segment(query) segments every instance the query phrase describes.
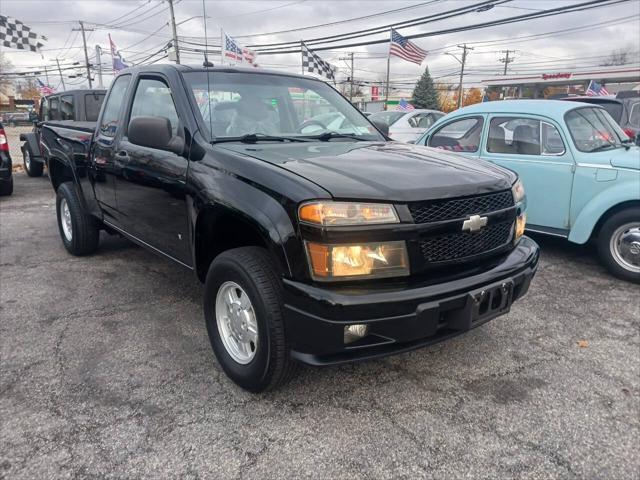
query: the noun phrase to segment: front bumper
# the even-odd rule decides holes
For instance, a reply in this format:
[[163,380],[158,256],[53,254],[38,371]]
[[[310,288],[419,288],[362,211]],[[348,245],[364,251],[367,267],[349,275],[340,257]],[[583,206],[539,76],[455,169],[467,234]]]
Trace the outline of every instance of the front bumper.
[[[285,322],[293,358],[310,365],[330,365],[379,357],[407,351],[435,343],[462,333],[508,312],[512,303],[526,293],[537,268],[539,253],[539,246],[528,237],[523,237],[514,250],[488,269],[472,275],[439,283],[409,287],[402,285],[383,288],[350,288],[332,289],[304,284],[288,280],[284,280]],[[369,324],[369,335],[351,344],[344,345],[344,327],[349,324]]]

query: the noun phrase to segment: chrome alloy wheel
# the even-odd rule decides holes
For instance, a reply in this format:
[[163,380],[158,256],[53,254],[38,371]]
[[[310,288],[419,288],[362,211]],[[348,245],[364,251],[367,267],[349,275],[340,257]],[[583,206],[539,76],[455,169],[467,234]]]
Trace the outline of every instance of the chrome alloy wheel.
[[24,154],[23,152],[24,159],[24,163],[27,170],[30,170],[31,166],[31,161],[30,154],[28,149],[24,149]]
[[258,342],[258,326],[255,311],[247,294],[236,282],[228,281],[220,286],[216,298],[215,311],[218,331],[223,344],[228,354],[239,364],[249,364],[255,356]]
[[634,222],[623,225],[617,228],[613,233],[610,240],[610,248],[611,254],[616,262],[625,269],[632,272],[640,273],[640,224]]
[[68,242],[71,242],[73,237],[72,221],[70,211],[67,201],[64,197],[60,203],[60,213],[62,229],[65,237]]

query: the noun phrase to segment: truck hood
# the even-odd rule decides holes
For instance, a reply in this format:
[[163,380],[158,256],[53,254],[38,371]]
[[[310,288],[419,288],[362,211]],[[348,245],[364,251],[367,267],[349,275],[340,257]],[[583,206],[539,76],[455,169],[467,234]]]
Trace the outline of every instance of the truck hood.
[[221,143],[214,147],[255,158],[278,166],[317,184],[337,199],[354,199],[405,202],[472,195],[510,188],[516,177],[514,173],[490,163],[430,148],[393,142],[354,142],[332,141],[324,142],[273,144],[247,144]]
[[631,169],[640,170],[640,147],[636,146],[632,146],[629,150],[622,148],[616,149],[613,155],[610,160],[611,165],[615,167],[622,168],[626,168]]

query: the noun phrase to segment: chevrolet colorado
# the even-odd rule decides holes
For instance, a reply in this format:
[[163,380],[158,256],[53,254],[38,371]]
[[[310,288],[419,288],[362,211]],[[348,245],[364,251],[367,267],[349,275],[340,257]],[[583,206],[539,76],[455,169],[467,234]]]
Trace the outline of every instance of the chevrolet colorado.
[[41,145],[57,200],[57,218],[63,244],[72,255],[92,254],[98,247],[100,230],[119,234],[191,270],[205,283],[204,314],[212,348],[224,372],[241,387],[256,392],[277,386],[291,375],[297,362],[315,365],[337,364],[403,352],[449,338],[508,312],[513,302],[525,294],[538,265],[538,245],[524,235],[526,201],[523,186],[513,172],[491,164],[432,149],[388,141],[388,137],[327,83],[307,77],[260,70],[223,67],[198,68],[176,65],[154,65],[123,70],[113,81],[96,124],[47,121],[42,126]]

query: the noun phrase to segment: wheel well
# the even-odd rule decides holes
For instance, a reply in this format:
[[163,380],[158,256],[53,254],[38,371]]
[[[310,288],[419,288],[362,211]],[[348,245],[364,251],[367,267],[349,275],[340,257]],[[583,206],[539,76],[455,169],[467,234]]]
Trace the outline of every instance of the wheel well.
[[204,283],[211,262],[222,252],[234,248],[248,246],[258,246],[268,248],[264,237],[256,226],[236,215],[226,212],[221,212],[210,208],[200,213],[196,222],[195,235],[195,242],[196,266],[198,278]]
[[598,236],[603,224],[608,218],[617,213],[626,209],[634,207],[640,207],[640,201],[636,200],[630,200],[618,204],[608,209],[599,219],[594,228],[592,232],[591,238],[595,238]]
[[59,185],[67,181],[73,181],[74,179],[73,174],[71,168],[66,165],[61,161],[57,159],[53,158],[49,160],[48,165],[50,177],[54,188],[57,192]]

